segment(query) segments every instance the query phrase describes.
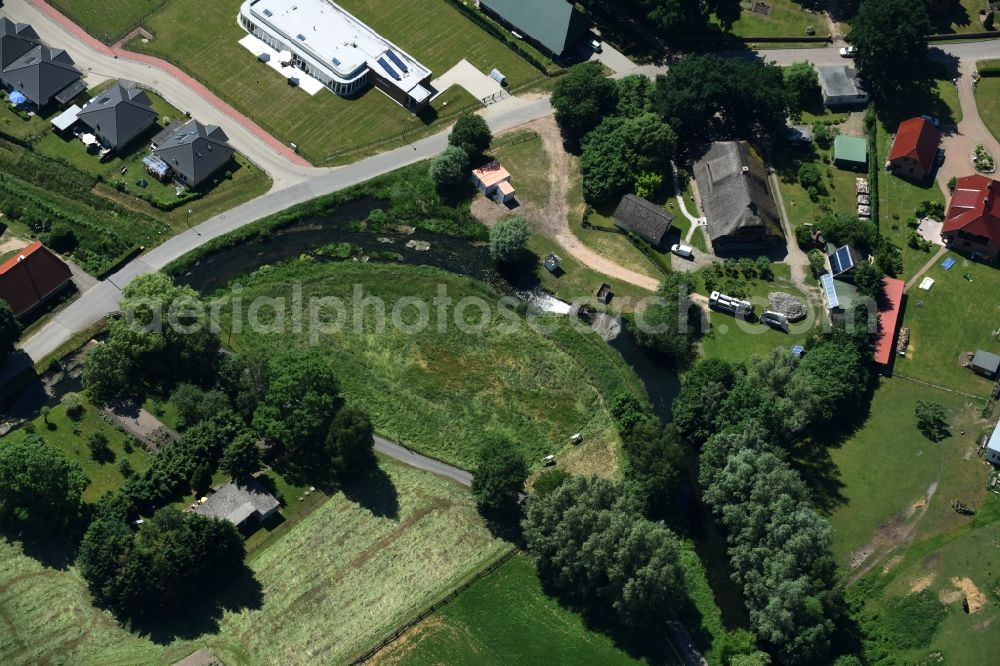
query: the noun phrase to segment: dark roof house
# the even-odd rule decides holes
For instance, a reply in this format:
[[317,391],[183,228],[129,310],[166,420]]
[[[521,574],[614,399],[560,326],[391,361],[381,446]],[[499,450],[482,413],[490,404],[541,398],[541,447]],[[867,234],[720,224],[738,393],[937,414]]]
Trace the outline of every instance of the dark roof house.
[[153,153],[167,164],[180,181],[190,186],[197,186],[229,162],[235,151],[228,143],[228,137],[220,127],[213,125],[205,125],[195,120],[190,120],[157,143]]
[[40,45],[25,53],[3,69],[2,78],[9,87],[19,91],[39,107],[44,106],[54,99],[58,101],[66,101],[86,89],[80,74],[74,66],[72,58],[63,50]]
[[769,184],[765,165],[754,149],[745,141],[713,142],[708,151],[695,163],[694,170],[706,217],[708,234],[717,253],[725,252],[759,251],[781,240],[783,236],[777,210]]
[[250,479],[240,484],[230,482],[209,496],[203,504],[199,504],[194,510],[199,515],[228,521],[239,527],[251,520],[261,522],[273,515],[279,507],[279,501],[272,495],[256,480]]
[[59,257],[37,241],[23,249],[0,266],[0,298],[7,301],[16,317],[21,317],[40,305],[48,298],[62,289],[71,279],[70,269]]
[[843,65],[818,67],[821,91],[825,105],[829,107],[844,106],[854,106],[867,105],[870,97],[858,80],[855,69]]
[[899,127],[888,158],[892,172],[898,176],[912,180],[921,181],[929,175],[933,169],[941,136],[940,131],[928,120],[918,117],[903,121]]
[[624,231],[634,233],[648,242],[655,247],[659,246],[672,223],[674,217],[662,207],[633,194],[626,194],[621,200],[614,214],[614,221],[617,226]]
[[23,23],[16,23],[3,16],[0,20],[0,69],[4,69],[9,65],[29,51],[41,44],[37,34],[31,26]]
[[989,259],[995,259],[1000,253],[1000,182],[979,174],[961,177],[956,184],[942,229],[942,236],[950,248],[980,255]]
[[126,81],[120,81],[111,88],[92,99],[84,105],[77,115],[78,119],[88,126],[106,146],[117,148],[127,145],[155,123],[158,115],[152,107],[151,101],[147,94],[134,83]]
[[543,50],[556,56],[560,56],[582,39],[591,26],[585,16],[566,0],[534,0],[530,2],[523,0],[479,0],[479,7],[500,22],[516,30],[530,41]]

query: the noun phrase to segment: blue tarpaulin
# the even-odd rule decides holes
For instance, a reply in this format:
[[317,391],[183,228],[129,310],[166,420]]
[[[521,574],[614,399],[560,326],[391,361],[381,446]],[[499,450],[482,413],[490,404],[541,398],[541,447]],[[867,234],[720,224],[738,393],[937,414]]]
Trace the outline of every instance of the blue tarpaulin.
[[941,266],[944,270],[948,270],[954,266],[956,262],[954,258],[949,257],[943,262],[942,262]]
[[25,95],[19,91],[14,90],[9,93],[9,100],[13,105],[17,106],[24,103],[28,101]]

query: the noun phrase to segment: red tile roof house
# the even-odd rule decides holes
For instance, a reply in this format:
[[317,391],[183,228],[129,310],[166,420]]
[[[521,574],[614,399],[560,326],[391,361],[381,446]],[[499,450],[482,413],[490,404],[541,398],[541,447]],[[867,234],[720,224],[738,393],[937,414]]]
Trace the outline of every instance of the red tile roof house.
[[915,182],[922,182],[932,173],[941,137],[940,131],[924,118],[912,118],[901,122],[888,157],[889,169],[896,176]]
[[958,180],[945,219],[942,230],[942,236],[949,248],[991,261],[995,260],[1000,252],[1000,183],[985,176],[977,174],[964,177]]
[[70,282],[71,272],[67,265],[55,254],[36,241],[0,265],[0,297],[8,302],[15,316],[21,317],[29,313],[57,293]]

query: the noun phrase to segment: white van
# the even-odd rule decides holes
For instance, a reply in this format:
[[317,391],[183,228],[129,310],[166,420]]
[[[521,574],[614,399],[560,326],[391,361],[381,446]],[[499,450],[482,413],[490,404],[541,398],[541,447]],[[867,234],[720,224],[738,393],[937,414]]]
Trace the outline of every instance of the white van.
[[694,255],[693,248],[689,246],[682,244],[674,244],[671,248],[671,252],[681,257],[688,259],[693,259]]

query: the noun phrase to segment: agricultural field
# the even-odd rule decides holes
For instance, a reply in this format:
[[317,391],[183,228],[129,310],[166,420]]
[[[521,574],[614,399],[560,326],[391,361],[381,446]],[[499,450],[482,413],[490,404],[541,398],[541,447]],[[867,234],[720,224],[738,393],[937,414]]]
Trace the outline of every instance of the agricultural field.
[[[77,421],[67,415],[65,406],[61,404],[53,407],[47,417],[40,415],[31,422],[28,428],[65,453],[67,457],[79,463],[90,482],[83,495],[84,501],[94,502],[107,492],[117,490],[124,481],[117,463],[121,459],[127,459],[134,472],[144,471],[150,465],[150,455],[138,441],[114,427],[102,413],[87,400],[85,394],[79,394],[84,408],[81,416]],[[96,433],[107,436],[109,452],[102,460],[95,460],[88,445],[88,439]],[[29,432],[24,427],[0,439],[0,447],[7,441],[19,441]]]
[[[347,401],[365,405],[378,433],[434,457],[468,469],[474,465],[476,448],[483,431],[501,431],[520,443],[533,463],[568,446],[568,436],[581,431],[587,441],[603,442],[617,437],[604,400],[610,399],[587,363],[597,348],[605,344],[595,335],[561,335],[573,322],[560,316],[537,322],[554,330],[547,333],[522,324],[511,326],[497,308],[498,296],[481,283],[435,269],[384,264],[335,263],[326,265],[300,260],[260,271],[242,280],[244,299],[287,296],[292,283],[301,284],[303,303],[313,296],[339,297],[347,304],[343,327],[317,336],[319,347],[338,351],[329,355]],[[308,344],[308,333],[272,335],[247,331],[233,336],[239,347],[266,349]],[[486,319],[478,306],[461,311],[465,330],[454,324],[454,307],[448,307],[444,318],[438,319],[438,307],[431,302],[441,287],[455,303],[466,297],[481,299],[489,310]],[[365,297],[379,297],[385,304],[386,317],[379,325],[376,306],[351,307],[354,284],[363,287]],[[620,359],[614,369],[622,380],[638,388],[637,380]],[[430,324],[421,327],[413,299],[425,299]],[[391,317],[397,317],[403,326],[393,325]]]
[[127,632],[108,614],[92,607],[84,584],[75,569],[51,570],[25,554],[19,544],[0,539],[0,603],[5,621],[0,632],[0,661],[8,665],[47,662],[86,664],[170,664],[200,648],[207,648],[228,664],[261,663],[344,663],[380,640],[402,622],[500,556],[508,545],[491,537],[466,490],[449,481],[387,461],[381,461],[377,475],[352,483],[313,511],[291,530],[247,560],[259,588],[234,589],[225,601],[226,610],[213,617],[187,617],[185,626],[167,627],[152,637]]
[[[982,349],[996,353],[1000,352],[1000,345],[993,333],[998,329],[997,312],[1000,307],[1000,273],[993,267],[970,261],[957,254],[948,252],[925,275],[936,281],[931,290],[911,289],[906,302],[902,326],[911,328],[910,344],[905,358],[897,358],[896,371],[922,380],[986,398],[992,383],[958,364],[960,352]],[[949,271],[939,265],[949,256],[957,262]]]
[[113,43],[121,38],[130,30],[136,27],[143,19],[156,11],[170,0],[49,0],[49,4],[70,18],[92,35],[108,44]]
[[[128,48],[167,59],[207,85],[242,112],[285,143],[295,142],[305,158],[316,164],[329,166],[354,160],[377,151],[399,145],[442,128],[459,113],[474,107],[476,102],[463,88],[446,91],[418,118],[375,89],[349,101],[323,90],[313,97],[289,85],[281,75],[258,61],[237,42],[246,34],[235,22],[241,0],[222,0],[207,4],[198,0],[173,0],[143,24],[157,36],[146,44],[135,39]],[[416,0],[400,4],[386,0],[344,2],[344,6],[429,67],[437,77],[464,58],[486,73],[496,66],[506,75],[512,88],[542,80],[543,75],[499,41],[487,35],[454,8],[436,0]],[[196,23],[187,19],[196,11],[199,19]]]
[[982,120],[994,137],[1000,140],[1000,76],[982,76],[977,86],[975,92],[977,106]]

